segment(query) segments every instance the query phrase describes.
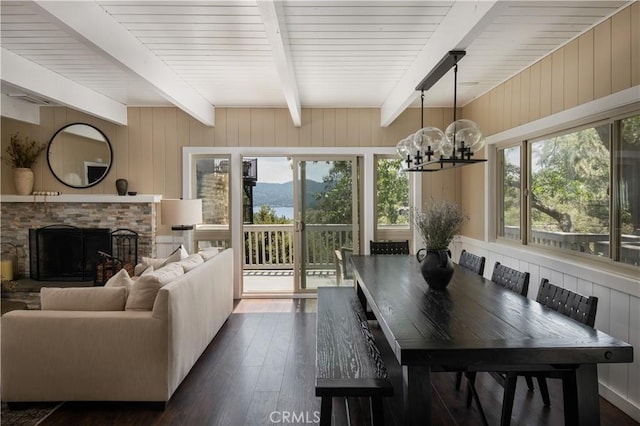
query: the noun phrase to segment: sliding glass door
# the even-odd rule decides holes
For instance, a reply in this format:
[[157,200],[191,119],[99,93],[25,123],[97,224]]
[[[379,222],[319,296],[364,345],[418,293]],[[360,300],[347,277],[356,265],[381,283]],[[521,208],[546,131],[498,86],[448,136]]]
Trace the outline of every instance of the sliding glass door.
[[295,292],[314,292],[319,286],[336,286],[334,252],[342,247],[352,247],[357,254],[359,250],[359,219],[358,162],[356,156],[334,157],[314,157],[293,157],[294,183],[294,219],[295,275],[296,279]]

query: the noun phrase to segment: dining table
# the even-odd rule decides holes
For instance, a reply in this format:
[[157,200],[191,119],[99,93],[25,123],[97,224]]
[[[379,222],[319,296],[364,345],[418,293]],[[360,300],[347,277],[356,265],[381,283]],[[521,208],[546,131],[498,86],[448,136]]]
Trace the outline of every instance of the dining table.
[[597,363],[628,363],[633,361],[633,348],[630,344],[545,307],[534,300],[520,295],[458,265],[454,265],[454,273],[448,286],[443,290],[431,289],[421,274],[419,261],[412,255],[352,255],[352,261],[355,289],[362,304],[373,313],[402,371],[402,403],[404,419],[401,424],[420,425],[431,424],[432,410],[432,393],[431,374],[443,371],[562,371],[565,425],[600,425]]

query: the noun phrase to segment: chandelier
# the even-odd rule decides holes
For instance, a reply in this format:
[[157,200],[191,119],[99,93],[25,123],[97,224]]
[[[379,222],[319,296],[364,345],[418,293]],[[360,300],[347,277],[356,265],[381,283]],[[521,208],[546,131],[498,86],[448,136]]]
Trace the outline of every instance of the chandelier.
[[[479,127],[475,122],[465,119],[456,120],[457,104],[457,81],[458,61],[467,53],[464,51],[450,51],[421,82],[415,89],[421,91],[421,125],[418,131],[402,140],[396,145],[396,151],[406,164],[404,171],[431,172],[488,161],[485,159],[473,158],[473,155],[484,147],[485,139]],[[436,127],[424,127],[424,103],[425,91],[429,89],[453,67],[454,71],[454,85],[453,122],[443,131]]]

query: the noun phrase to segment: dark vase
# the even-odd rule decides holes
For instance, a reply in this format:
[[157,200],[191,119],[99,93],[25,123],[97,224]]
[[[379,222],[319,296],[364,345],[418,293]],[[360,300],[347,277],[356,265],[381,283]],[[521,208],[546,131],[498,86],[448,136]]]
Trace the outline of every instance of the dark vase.
[[445,249],[436,250],[434,249],[420,249],[416,256],[421,262],[421,272],[429,287],[436,290],[444,290],[451,280],[454,270],[453,263],[451,259],[449,250]]
[[115,183],[118,195],[123,196],[127,194],[128,185],[128,181],[125,179],[117,179]]

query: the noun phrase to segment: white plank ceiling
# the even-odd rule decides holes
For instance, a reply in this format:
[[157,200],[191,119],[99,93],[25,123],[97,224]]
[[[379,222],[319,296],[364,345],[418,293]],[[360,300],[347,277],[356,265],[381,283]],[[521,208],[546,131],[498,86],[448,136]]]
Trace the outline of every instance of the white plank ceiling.
[[[627,5],[629,1],[374,1],[303,0],[149,1],[18,2],[1,0],[0,5],[1,68],[2,92],[6,95],[28,94],[55,104],[74,106],[73,96],[64,96],[41,82],[52,76],[95,94],[96,103],[116,103],[125,106],[157,106],[176,105],[203,122],[212,126],[213,107],[289,107],[294,123],[299,120],[299,107],[381,107],[383,125],[389,124],[407,105],[417,105],[415,87],[448,50],[463,49],[468,52],[459,65],[458,105],[464,105]],[[425,106],[452,106],[453,81],[451,72],[427,93]],[[83,105],[81,109],[117,122],[117,118]],[[42,84],[29,84],[36,79]]]

